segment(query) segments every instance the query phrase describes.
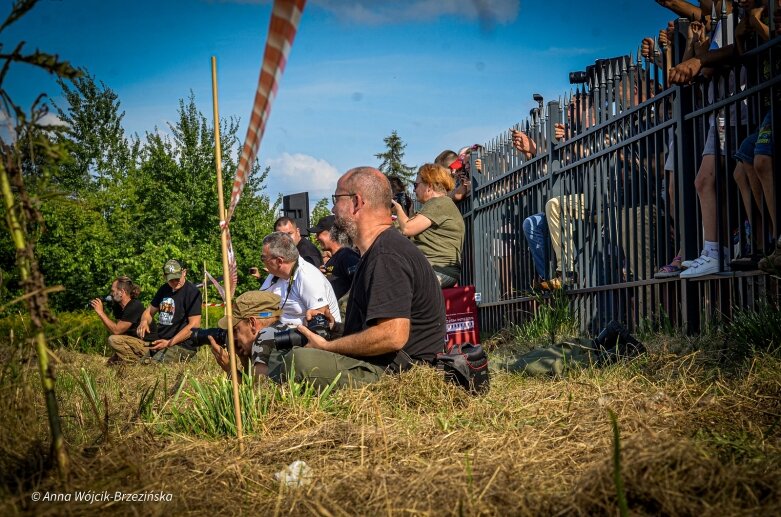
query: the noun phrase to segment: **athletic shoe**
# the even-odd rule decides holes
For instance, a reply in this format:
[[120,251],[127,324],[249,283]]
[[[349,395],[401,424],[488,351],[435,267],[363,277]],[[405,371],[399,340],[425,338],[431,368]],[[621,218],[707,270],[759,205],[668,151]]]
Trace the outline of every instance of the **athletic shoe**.
[[694,260],[691,266],[680,274],[680,278],[694,278],[714,274],[719,272],[719,260],[706,255],[702,255]]

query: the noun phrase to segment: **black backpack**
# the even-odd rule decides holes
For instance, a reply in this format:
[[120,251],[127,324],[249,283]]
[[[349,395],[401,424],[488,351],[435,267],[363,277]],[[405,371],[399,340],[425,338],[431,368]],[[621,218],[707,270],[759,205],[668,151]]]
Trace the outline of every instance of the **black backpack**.
[[435,363],[437,369],[443,373],[446,379],[459,385],[474,395],[480,394],[488,391],[490,385],[488,365],[488,357],[480,344],[476,345],[468,343],[454,345],[437,355]]

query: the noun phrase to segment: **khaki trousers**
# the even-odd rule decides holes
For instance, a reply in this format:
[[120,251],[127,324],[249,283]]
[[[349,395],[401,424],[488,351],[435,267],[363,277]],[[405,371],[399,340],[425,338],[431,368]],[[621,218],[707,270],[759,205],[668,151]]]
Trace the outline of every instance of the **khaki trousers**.
[[108,337],[108,343],[114,351],[119,360],[123,362],[134,363],[145,357],[149,357],[149,352],[145,342],[139,338],[127,335],[112,335]]

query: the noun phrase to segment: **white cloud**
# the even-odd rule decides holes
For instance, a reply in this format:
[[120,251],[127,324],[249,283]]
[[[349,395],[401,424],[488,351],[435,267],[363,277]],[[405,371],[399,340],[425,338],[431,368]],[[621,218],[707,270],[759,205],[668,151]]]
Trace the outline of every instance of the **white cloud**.
[[394,2],[379,2],[369,1],[361,3],[354,0],[313,0],[312,3],[332,13],[345,22],[376,25],[389,23],[426,22],[438,19],[444,16],[456,16],[470,20],[479,20],[483,26],[512,23],[517,18],[520,6],[520,0],[402,0]]
[[333,193],[340,174],[336,167],[326,161],[309,155],[298,153],[294,154],[284,153],[278,157],[265,160],[263,166],[270,166],[270,172],[266,183],[267,189],[272,199],[276,198],[277,193],[285,195],[301,192],[309,192],[310,210],[316,201]]
[[[509,24],[516,20],[520,7],[520,0],[399,0],[388,2],[373,0],[358,1],[354,0],[310,0],[310,3],[333,14],[343,22],[373,25],[413,22],[429,22],[444,16],[456,16],[470,20],[479,20],[482,26],[489,27],[494,24]],[[271,0],[221,0],[230,3],[268,4]]]
[[47,126],[66,126],[67,124],[54,113],[49,112],[44,115],[38,122],[40,125]]

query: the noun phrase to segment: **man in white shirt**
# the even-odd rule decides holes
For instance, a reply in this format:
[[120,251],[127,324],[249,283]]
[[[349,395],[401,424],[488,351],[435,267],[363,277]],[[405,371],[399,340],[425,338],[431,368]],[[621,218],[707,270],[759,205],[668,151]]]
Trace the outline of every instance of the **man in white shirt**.
[[281,322],[291,326],[295,326],[305,323],[307,310],[324,311],[327,306],[336,320],[340,322],[338,301],[330,283],[319,269],[300,257],[293,239],[287,234],[275,231],[264,238],[261,258],[269,274],[259,290],[277,294],[282,301],[282,311]]

